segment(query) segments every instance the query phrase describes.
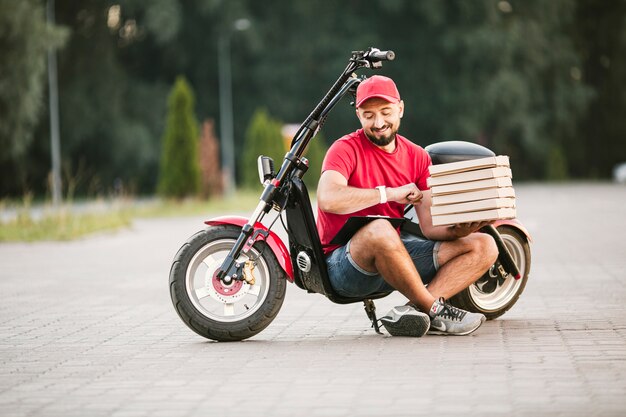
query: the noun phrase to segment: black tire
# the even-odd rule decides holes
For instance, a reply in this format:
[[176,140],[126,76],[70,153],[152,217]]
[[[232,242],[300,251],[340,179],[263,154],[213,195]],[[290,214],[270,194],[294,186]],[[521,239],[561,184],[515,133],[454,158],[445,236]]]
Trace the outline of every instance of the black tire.
[[499,317],[508,311],[517,301],[524,290],[528,279],[531,263],[530,245],[525,236],[518,230],[509,226],[499,226],[498,230],[520,271],[522,277],[516,281],[510,274],[503,280],[497,278],[493,267],[474,284],[453,297],[448,301],[453,305],[466,310],[484,314],[490,320]]
[[[243,281],[234,281],[229,288],[214,278],[215,272],[240,234],[240,228],[228,225],[210,227],[193,235],[178,251],[171,267],[169,281],[171,299],[177,312],[185,324],[196,333],[206,338],[218,341],[239,341],[256,335],[268,326],[278,314],[284,300],[286,288],[284,273],[268,245],[263,241],[256,242],[250,252],[252,258],[257,259],[254,271],[255,282],[253,286]],[[239,261],[248,260],[246,256],[242,255]]]

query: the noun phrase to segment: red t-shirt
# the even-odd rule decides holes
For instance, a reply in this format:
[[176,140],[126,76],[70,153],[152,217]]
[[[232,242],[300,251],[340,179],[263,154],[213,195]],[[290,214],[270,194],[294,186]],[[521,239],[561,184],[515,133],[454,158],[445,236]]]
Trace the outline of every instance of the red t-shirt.
[[[375,146],[365,135],[361,128],[355,132],[345,136],[336,141],[329,149],[325,157],[322,167],[322,171],[331,170],[341,173],[348,181],[348,185],[353,187],[373,189],[377,186],[396,187],[402,186],[412,182],[421,190],[428,189],[426,182],[429,175],[428,168],[431,164],[430,156],[424,149],[401,136],[396,134],[397,142],[396,148],[393,153],[388,153]],[[404,205],[396,202],[390,202],[383,204],[378,204],[353,213],[342,215],[325,212],[318,209],[317,227],[324,253],[328,254],[338,247],[329,243],[349,218],[355,216],[380,215],[395,217],[403,217]]]

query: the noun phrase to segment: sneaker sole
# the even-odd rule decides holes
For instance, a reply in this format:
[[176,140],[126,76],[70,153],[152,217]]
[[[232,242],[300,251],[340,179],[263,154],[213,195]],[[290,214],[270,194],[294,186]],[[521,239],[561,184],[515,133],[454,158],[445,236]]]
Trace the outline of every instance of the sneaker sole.
[[427,334],[432,335],[461,336],[468,335],[472,333],[478,329],[486,320],[487,319],[483,316],[478,324],[473,328],[465,332],[459,333],[453,333],[446,331],[433,330],[429,330],[428,329]]
[[384,318],[380,319],[386,329],[390,335],[394,336],[417,337],[421,337],[426,334],[426,333],[430,327],[430,320],[427,316],[409,315],[403,315],[395,322],[389,321]]

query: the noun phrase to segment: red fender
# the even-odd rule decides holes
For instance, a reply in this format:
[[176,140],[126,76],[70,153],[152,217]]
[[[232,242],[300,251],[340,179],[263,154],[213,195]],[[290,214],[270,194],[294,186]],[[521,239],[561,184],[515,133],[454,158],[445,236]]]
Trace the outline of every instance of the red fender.
[[[254,229],[260,229],[268,232],[269,233],[265,241],[269,245],[280,265],[286,274],[289,281],[294,282],[294,275],[293,266],[291,262],[290,255],[285,245],[279,237],[273,232],[268,230],[266,226],[259,222],[254,225]],[[234,225],[242,228],[248,221],[246,218],[237,216],[224,216],[215,218],[205,221],[205,224],[210,226],[229,225]],[[262,240],[262,236],[258,236],[256,240]]]
[[510,219],[508,220],[498,220],[494,222],[493,226],[497,228],[498,227],[504,225],[512,227],[522,232],[528,241],[529,242],[533,241],[529,233],[523,224],[516,219]]

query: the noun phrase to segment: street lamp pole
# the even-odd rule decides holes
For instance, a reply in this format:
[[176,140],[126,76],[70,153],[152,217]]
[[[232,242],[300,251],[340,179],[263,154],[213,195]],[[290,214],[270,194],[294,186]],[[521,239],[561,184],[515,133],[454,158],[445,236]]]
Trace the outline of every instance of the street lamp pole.
[[234,176],[235,172],[235,159],[234,150],[232,96],[232,88],[230,58],[230,32],[226,33],[221,33],[218,40],[218,62],[219,84],[220,124],[220,132],[222,147],[222,171],[224,188],[225,194],[229,196],[233,194],[236,184]]
[[[49,97],[50,126],[51,144],[52,174],[51,182],[53,206],[58,207],[61,202],[61,191],[62,185],[60,171],[60,145],[59,122],[58,95],[57,66],[55,47],[51,46],[48,49],[48,65]],[[47,20],[50,25],[54,25],[55,21],[54,4],[54,0],[47,0]]]
[[218,66],[219,88],[220,124],[221,145],[222,153],[222,169],[223,181],[226,195],[232,195],[236,187],[235,175],[236,169],[236,162],[234,144],[232,90],[230,40],[233,30],[242,31],[247,30],[250,25],[250,21],[246,19],[238,19],[234,24],[225,31],[220,33],[218,39]]

